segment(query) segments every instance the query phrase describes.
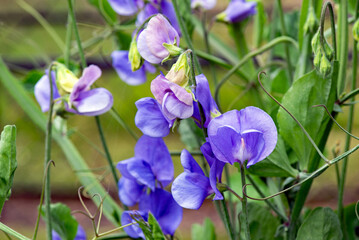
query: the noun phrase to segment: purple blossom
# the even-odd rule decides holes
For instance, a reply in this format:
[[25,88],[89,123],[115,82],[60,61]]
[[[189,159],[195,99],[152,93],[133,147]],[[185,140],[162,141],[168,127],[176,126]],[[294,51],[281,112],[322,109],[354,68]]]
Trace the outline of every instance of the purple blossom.
[[129,62],[128,55],[128,51],[115,51],[111,53],[112,60],[112,64],[115,69],[121,80],[130,85],[138,85],[142,84],[147,81],[146,80],[146,72],[154,73],[156,70],[152,65],[147,62],[144,63],[141,68],[136,71],[133,72],[131,68],[131,63]]
[[113,9],[117,14],[125,16],[129,16],[135,14],[138,10],[138,9],[143,7],[143,3],[144,4],[142,0],[108,0],[109,3]]
[[246,160],[248,160],[247,167],[248,167],[266,158],[275,148],[277,141],[277,129],[271,117],[261,109],[254,107],[248,107],[239,111],[235,110],[227,112],[218,117],[214,118],[208,125],[208,141],[216,158],[223,162],[232,164],[235,162],[239,162],[242,166]]
[[198,7],[202,7],[204,9],[209,10],[215,7],[216,3],[216,0],[191,0],[191,8],[193,8],[193,9]]
[[170,154],[162,138],[155,138],[143,135],[138,141],[135,147],[135,157],[121,161],[117,165],[118,170],[122,173],[122,177],[119,183],[119,197],[125,204],[131,206],[135,204],[138,200],[137,196],[141,195],[141,192],[147,187],[154,191],[157,182],[162,187],[167,186],[173,179],[174,169]]
[[[198,101],[201,105],[203,109],[205,117],[204,127],[207,128],[211,120],[221,114],[218,109],[218,107],[216,103],[211,94],[208,82],[204,74],[199,74],[201,75],[196,76],[197,88],[196,86],[195,96]],[[198,112],[194,117],[200,122],[200,115]]]
[[175,120],[169,120],[163,115],[161,107],[156,100],[152,98],[147,97],[137,100],[135,104],[138,110],[135,117],[135,123],[137,127],[141,130],[143,134],[153,137],[164,137],[168,135],[173,124]]
[[[75,237],[74,240],[86,240],[86,233],[82,227],[83,226],[78,225],[77,232]],[[52,230],[52,239],[55,240],[62,240],[62,239],[58,233],[56,231]]]
[[220,20],[222,20],[228,22],[234,23],[242,21],[248,17],[252,15],[256,14],[256,2],[246,2],[246,0],[232,0],[229,4],[225,11],[221,13],[216,17]]
[[171,25],[163,15],[159,14],[151,18],[146,27],[139,35],[138,40],[138,50],[142,57],[147,61],[151,63],[156,64],[161,63],[162,61],[170,56],[172,51],[180,52],[179,43],[180,39],[177,32]]
[[155,97],[155,98],[162,107],[162,111],[165,117],[170,120],[177,118],[183,119],[191,117],[193,114],[193,100],[192,93],[189,92],[184,88],[180,86],[175,83],[169,81],[166,77],[161,74],[154,79],[151,83],[151,91]]
[[224,163],[219,161],[214,157],[212,153],[209,145],[205,145],[201,147],[203,153],[211,167],[210,174],[210,178],[206,177],[199,165],[197,163],[188,151],[184,149],[181,154],[181,163],[185,171],[177,177],[174,181],[172,185],[172,193],[175,200],[181,207],[191,209],[199,209],[206,197],[207,197],[211,194],[215,193],[215,197],[214,200],[218,200],[223,199],[222,195],[218,190],[216,186],[217,178],[220,183],[221,179],[221,176],[224,165]]
[[[141,216],[146,222],[148,218],[148,212],[151,212],[158,222],[164,234],[168,234],[172,235],[174,234],[182,219],[183,210],[174,200],[170,193],[157,187],[154,191],[148,194],[144,193],[139,203],[139,211],[124,211],[122,215],[121,220],[122,225],[124,225],[135,222],[131,215],[136,216],[136,214]],[[141,238],[145,239],[144,235],[141,229],[136,225],[132,225],[124,229],[129,236],[133,238],[141,237]]]
[[[59,99],[62,97],[65,102],[66,98],[65,107],[66,111],[82,115],[90,116],[94,116],[102,114],[108,111],[112,107],[113,103],[113,98],[111,93],[107,90],[103,88],[90,89],[90,87],[101,75],[101,69],[94,65],[90,65],[90,66],[84,69],[83,74],[79,80],[75,83],[72,89],[70,94],[65,93],[64,96],[60,96],[56,83],[55,74],[52,74],[53,87],[54,99]],[[47,75],[45,75],[35,84],[35,96],[43,112],[45,112],[49,110],[50,93],[49,80]]]

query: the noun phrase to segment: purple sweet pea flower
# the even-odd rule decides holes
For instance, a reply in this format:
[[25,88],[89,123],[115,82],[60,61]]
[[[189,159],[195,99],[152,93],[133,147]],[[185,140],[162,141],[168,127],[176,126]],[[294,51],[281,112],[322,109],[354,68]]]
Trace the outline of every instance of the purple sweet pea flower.
[[256,14],[256,2],[246,2],[246,0],[232,0],[229,4],[225,11],[219,14],[217,18],[220,20],[228,22],[234,23],[242,21],[248,17],[252,15]]
[[[161,187],[167,186],[173,179],[174,169],[170,154],[162,138],[155,138],[143,135],[138,141],[135,147],[135,157],[122,161],[117,164],[117,168],[122,173],[122,177],[119,183],[119,195],[121,200],[127,205],[133,205],[139,200],[136,197],[140,195],[145,186],[149,188],[153,191],[156,187],[156,183],[159,183]],[[131,196],[132,193],[135,196]]]
[[[201,75],[196,76],[197,88],[196,86],[195,96],[198,101],[201,105],[203,109],[205,117],[204,127],[207,128],[210,121],[221,114],[218,109],[218,107],[216,103],[211,94],[208,82],[204,74],[199,74]],[[198,112],[194,117],[199,116],[199,119],[197,119],[200,123],[200,116]]]
[[[146,28],[139,35],[137,45],[140,55],[147,61],[151,63],[156,64],[161,63],[165,59],[170,56],[169,48],[173,51],[180,52],[179,43],[180,39],[177,32],[171,25],[163,15],[159,14],[152,18],[148,23]],[[167,44],[167,47],[163,46]]]
[[121,80],[130,85],[139,85],[145,83],[147,78],[146,77],[146,72],[154,73],[156,70],[152,65],[145,61],[141,68],[136,71],[133,72],[131,69],[131,63],[129,62],[128,55],[128,51],[115,51],[111,53],[112,60],[112,64],[115,69]]
[[71,107],[75,107],[75,113],[81,115],[92,116],[96,116],[104,113],[111,109],[113,102],[113,97],[111,93],[107,90],[103,88],[90,89],[91,85],[101,76],[101,69],[95,65],[90,65],[89,67],[85,68],[81,77],[75,84],[69,97],[69,102]]
[[[123,212],[121,219],[122,226],[123,225],[135,222],[131,216],[135,213],[141,215],[146,222],[148,218],[148,212],[151,212],[158,222],[164,234],[168,234],[172,235],[174,234],[182,219],[183,210],[175,201],[170,193],[157,187],[154,191],[148,194],[143,194],[139,203],[139,211],[127,211]],[[145,239],[142,230],[136,225],[132,225],[124,229],[129,236],[133,238],[141,237],[141,238]]]
[[213,8],[216,4],[216,0],[191,0],[191,8],[193,9],[198,7],[202,7],[204,9],[209,10]]
[[[78,227],[76,235],[74,239],[75,240],[86,240],[86,233],[82,227],[83,226],[78,225]],[[62,239],[58,233],[56,231],[52,230],[52,239],[55,240],[62,240]]]
[[[43,112],[47,112],[49,110],[50,102],[50,84],[47,72],[35,85],[34,90],[35,97],[37,101],[40,105],[41,109]],[[55,100],[61,97],[60,96],[56,84],[56,79],[54,71],[53,73],[52,71],[51,76],[53,88],[53,99]]]
[[267,157],[275,148],[277,141],[277,129],[271,117],[261,109],[254,107],[248,107],[239,111],[233,110],[225,113],[220,116],[213,119],[208,126],[208,140],[212,148],[214,155],[221,161],[232,164],[238,161],[242,166],[247,159],[248,161],[247,168]]
[[180,86],[175,83],[169,81],[166,77],[161,74],[154,79],[151,83],[151,91],[155,97],[155,98],[162,107],[162,111],[165,117],[170,120],[174,120],[175,118],[179,118],[183,119],[191,117],[193,114],[193,98],[191,93],[184,88]]
[[214,200],[219,200],[223,199],[223,197],[216,187],[217,177],[220,179],[224,164],[220,162],[214,158],[210,158],[214,155],[207,151],[211,151],[210,147],[205,146],[200,148],[205,156],[211,167],[210,174],[210,178],[206,177],[199,165],[197,163],[188,151],[184,149],[181,154],[181,163],[184,169],[184,173],[180,174],[174,181],[172,185],[172,193],[175,200],[181,207],[191,209],[199,209],[206,197],[215,192],[215,196]]
[[156,100],[152,98],[147,97],[139,100],[135,103],[138,110],[135,117],[135,124],[142,132],[144,134],[151,137],[164,137],[168,135],[173,124],[175,120],[170,120],[165,117],[162,111],[161,107]]
[[115,12],[120,15],[127,16],[134,15],[138,10],[138,9],[142,8],[144,3],[143,2],[142,0],[108,0],[109,3]]

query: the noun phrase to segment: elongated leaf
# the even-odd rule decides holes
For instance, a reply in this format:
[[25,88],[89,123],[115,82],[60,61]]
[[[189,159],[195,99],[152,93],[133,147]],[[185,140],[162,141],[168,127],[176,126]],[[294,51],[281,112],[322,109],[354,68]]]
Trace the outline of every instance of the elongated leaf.
[[[304,127],[313,139],[316,140],[318,135],[325,126],[321,125],[325,117],[323,109],[315,108],[311,107],[314,105],[323,104],[327,105],[332,85],[331,78],[324,78],[318,75],[316,71],[312,71],[301,78],[295,81],[291,88],[287,92],[282,99],[282,103],[296,118]],[[277,119],[279,126],[279,130],[280,134],[286,142],[294,151],[298,157],[301,170],[306,170],[313,147],[304,133],[298,125],[283,109],[279,109]]]
[[257,5],[256,10],[257,8],[257,13],[254,17],[254,26],[255,24],[254,38],[255,48],[259,48],[260,47],[263,40],[264,31],[265,25],[267,21],[267,15],[263,5],[262,1],[257,1]]
[[259,176],[270,177],[288,177],[290,176],[294,178],[298,176],[299,172],[291,166],[286,151],[284,142],[279,135],[276,147],[272,153],[265,159],[257,163],[249,168],[248,172]]
[[152,235],[153,239],[158,240],[164,240],[166,239],[163,233],[159,224],[155,218],[152,214],[153,213],[149,213],[148,219],[148,223],[150,226],[152,233]]
[[337,216],[332,209],[328,208],[320,208],[322,207],[314,209],[305,219],[298,231],[297,240],[305,240],[309,239],[314,240],[335,240],[342,239],[342,232],[340,226],[339,220]]
[[9,125],[4,127],[4,129],[1,134],[0,143],[0,215],[5,201],[10,197],[14,174],[17,167],[16,152],[16,127],[13,125]]
[[191,233],[192,239],[198,239],[215,240],[216,238],[215,232],[215,228],[213,223],[209,218],[205,218],[203,225],[197,224],[193,224],[192,227],[192,231]]
[[[98,181],[91,171],[87,171],[85,175],[82,170],[88,170],[89,168],[77,149],[67,136],[61,134],[61,130],[54,127],[53,130],[53,138],[63,151],[70,165],[76,174],[82,185],[84,185],[90,195],[98,194],[103,197],[103,211],[106,217],[115,225],[120,225],[120,218],[122,210],[111,197]],[[28,94],[25,89],[15,77],[10,73],[2,59],[0,57],[0,81],[10,94],[23,110],[30,118],[41,130],[45,131],[46,125],[46,117],[41,111],[39,107]],[[102,203],[99,198],[93,198],[94,203],[98,206]]]
[[[65,204],[59,203],[55,203],[57,204],[52,204],[50,205],[51,211],[51,222],[54,230],[58,233],[61,238],[62,239],[71,240],[75,239],[78,227],[78,223],[76,219],[71,215],[71,209],[67,206]],[[45,212],[45,207],[44,205],[40,207],[42,209],[41,213],[44,218],[45,222],[47,220]]]
[[111,5],[109,4],[107,0],[88,0],[89,3],[96,7],[107,23],[112,26],[117,22],[117,16],[116,12],[112,9]]
[[196,126],[196,125],[192,119],[183,119],[185,120],[181,120],[180,127],[179,125],[178,131],[180,134],[181,141],[185,144],[188,150],[192,150],[199,149],[202,143],[197,139],[204,139],[202,130]]

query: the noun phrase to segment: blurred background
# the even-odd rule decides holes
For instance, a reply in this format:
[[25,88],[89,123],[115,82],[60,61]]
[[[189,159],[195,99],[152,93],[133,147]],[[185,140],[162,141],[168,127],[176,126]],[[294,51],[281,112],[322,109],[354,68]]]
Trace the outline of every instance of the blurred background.
[[[18,166],[14,179],[11,198],[5,204],[0,221],[27,236],[31,236],[35,225],[42,186],[43,176],[44,142],[45,135],[27,116],[6,91],[0,82],[0,129],[9,124],[14,124],[17,128],[17,156]],[[26,77],[29,71],[35,69],[39,70],[38,74],[42,74],[50,62],[63,54],[57,44],[35,18],[24,9],[23,1],[0,0],[0,54],[8,66],[27,87],[29,94],[33,96],[33,82]],[[148,75],[148,82],[139,86],[129,86],[121,80],[111,66],[110,53],[117,48],[112,38],[108,38],[85,51],[88,62],[99,65],[104,72],[97,84],[110,90],[114,96],[114,107],[129,126],[139,135],[141,134],[134,124],[136,109],[134,102],[143,97],[152,96],[149,88],[150,82],[156,75]],[[88,164],[93,170],[114,199],[118,200],[116,186],[113,182],[109,171],[105,170],[106,161],[101,153],[102,147],[93,117],[73,116],[68,119],[68,128],[71,134],[71,138]],[[51,173],[52,202],[60,201],[69,205],[72,210],[83,210],[76,194],[80,184],[60,148],[54,143],[52,157],[56,164]],[[115,163],[133,156],[136,141],[108,114],[104,114],[101,119],[112,158]],[[337,189],[334,166],[315,180],[306,207],[325,206],[336,208]],[[96,9],[85,0],[76,0],[76,15],[82,41],[101,35],[104,30],[105,23]],[[42,0],[26,1],[39,12],[51,25],[63,42],[66,34],[67,6],[66,1]],[[217,224],[216,232],[220,235],[226,232],[213,208],[210,200],[198,211],[185,210],[183,220],[180,226],[178,237],[183,240],[191,235],[189,229],[192,223],[202,223],[206,216],[212,218]],[[350,156],[345,192],[344,204],[359,201],[359,190],[357,170],[359,166],[359,153]],[[222,89],[222,106],[239,109],[253,104],[245,94],[240,101],[233,101],[244,89],[234,78]],[[327,144],[327,156],[332,159],[331,150],[338,142],[343,149],[346,135],[335,126]],[[175,131],[164,139],[171,151],[181,151],[184,146],[179,136]],[[233,41],[229,37],[228,30],[223,24],[215,23],[211,31],[224,38],[222,40],[235,48]],[[282,0],[285,12],[297,15],[301,5],[301,1]],[[218,1],[216,8],[209,12],[208,19],[225,9],[228,1]],[[91,222],[80,214],[75,216],[91,236]],[[178,157],[173,157],[176,176],[183,171]],[[247,42],[250,43],[253,30],[252,21],[246,26]],[[274,1],[266,0],[264,4],[270,21],[271,12]],[[339,115],[338,120],[341,125],[346,126],[347,111],[344,107],[344,113]],[[208,63],[202,61],[207,78],[211,81]],[[354,120],[354,134],[359,135],[359,121]],[[195,45],[202,49],[201,39],[194,35]],[[104,219],[102,230],[107,230],[113,227]],[[44,226],[42,221],[39,238],[43,240]],[[299,23],[293,18],[293,29]],[[91,201],[85,202],[95,211]],[[218,69],[219,76],[224,73],[224,69]],[[352,140],[352,146],[358,144],[357,140]],[[0,240],[5,237],[0,232]],[[352,46],[348,46],[351,53]],[[77,56],[72,60],[79,60]]]

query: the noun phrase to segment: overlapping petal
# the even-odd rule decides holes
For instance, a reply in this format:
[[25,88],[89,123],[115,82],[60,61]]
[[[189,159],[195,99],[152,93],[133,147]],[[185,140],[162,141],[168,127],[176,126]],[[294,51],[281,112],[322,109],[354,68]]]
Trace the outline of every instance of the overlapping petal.
[[[35,84],[34,91],[35,97],[40,106],[42,111],[46,113],[49,109],[50,103],[50,84],[49,79],[47,74],[46,74]],[[54,100],[60,97],[60,95],[56,86],[55,74],[53,71],[51,76],[53,85],[53,98]]]
[[110,110],[113,104],[113,97],[111,93],[107,90],[103,88],[98,88],[87,91],[81,92],[80,92],[77,97],[77,98],[72,101],[72,107],[73,105],[76,109],[76,113],[80,115],[93,116],[101,115],[102,114]]
[[108,0],[109,3],[113,9],[117,14],[125,16],[129,16],[135,14],[138,10],[135,0]]

